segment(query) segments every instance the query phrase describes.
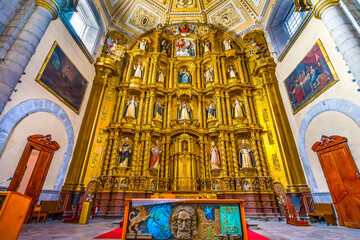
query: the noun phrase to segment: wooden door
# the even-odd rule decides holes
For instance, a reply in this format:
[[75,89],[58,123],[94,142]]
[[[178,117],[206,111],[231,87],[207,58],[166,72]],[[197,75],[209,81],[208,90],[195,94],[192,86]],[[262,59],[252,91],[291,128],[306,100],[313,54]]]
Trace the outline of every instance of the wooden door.
[[332,136],[330,137],[322,136],[321,142],[318,142],[313,145],[312,149],[317,152],[333,201],[338,216],[339,225],[354,228],[360,228],[360,175],[347,143],[347,139],[339,136]]
[[28,142],[23,152],[8,188],[8,191],[18,191],[20,185],[22,181],[23,177],[28,165],[29,159],[33,150],[36,150],[40,152],[37,157],[35,165],[32,170],[30,179],[29,179],[24,191],[24,195],[31,197],[32,199],[26,221],[31,221],[31,216],[34,205],[38,202],[47,174],[49,168],[54,154],[60,147],[57,142],[52,140],[50,135],[45,136],[41,135],[35,135],[28,137]]

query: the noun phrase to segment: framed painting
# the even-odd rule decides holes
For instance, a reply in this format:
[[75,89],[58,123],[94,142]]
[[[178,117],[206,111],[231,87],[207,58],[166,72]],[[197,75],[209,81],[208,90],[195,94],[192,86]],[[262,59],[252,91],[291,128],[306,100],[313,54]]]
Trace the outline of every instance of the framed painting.
[[179,57],[191,57],[196,55],[196,44],[194,39],[190,38],[180,38],[176,40],[176,56]]
[[286,78],[284,82],[292,109],[294,115],[295,114],[315,99],[339,80],[337,75],[323,46],[319,38],[312,48],[297,66],[290,75]]
[[35,80],[42,86],[58,98],[62,102],[78,114],[79,114],[82,102],[88,85],[88,81],[84,78],[75,66],[71,61],[65,54],[59,46],[55,41],[39,73]]

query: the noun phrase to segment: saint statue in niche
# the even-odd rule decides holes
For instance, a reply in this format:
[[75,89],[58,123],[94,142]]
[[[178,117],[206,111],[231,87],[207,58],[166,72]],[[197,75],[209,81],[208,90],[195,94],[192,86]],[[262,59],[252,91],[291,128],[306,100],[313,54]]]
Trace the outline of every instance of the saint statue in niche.
[[214,77],[213,70],[212,68],[207,68],[207,69],[204,74],[205,83],[214,81]]
[[211,50],[211,44],[209,40],[205,40],[203,44],[203,50],[204,54],[210,52]]
[[216,107],[214,102],[212,100],[208,107],[207,112],[207,118],[208,120],[213,119],[217,118],[216,117]]
[[120,158],[120,162],[119,166],[122,167],[128,167],[128,164],[131,158],[132,152],[131,146],[129,145],[128,141],[128,137],[126,137],[125,140],[124,144],[119,148]]
[[220,169],[220,161],[219,152],[216,146],[215,147],[215,143],[216,142],[212,141],[212,148],[210,152],[210,169]]
[[126,106],[124,110],[123,116],[125,117],[129,117],[136,118],[137,116],[137,112],[138,108],[137,105],[138,107],[136,100],[135,102],[135,98],[134,96],[131,98],[132,99],[127,101]]
[[133,70],[134,68],[133,73],[133,77],[143,78],[142,77],[143,71],[143,68],[140,61],[139,60],[136,66],[134,63]]
[[233,104],[233,118],[246,117],[245,109],[244,108],[243,104],[239,101],[238,100],[236,97],[235,100]]
[[191,76],[189,72],[185,69],[182,69],[179,74],[178,81],[180,83],[191,83]]
[[168,48],[168,44],[166,39],[164,39],[161,43],[161,52],[162,52],[166,53]]
[[163,83],[165,82],[165,75],[162,70],[159,70],[157,74],[157,81]]
[[230,68],[229,66],[227,70],[228,74],[228,79],[235,78],[236,78],[236,72],[233,67],[234,66],[230,66]]
[[184,100],[182,104],[182,105],[179,106],[178,116],[178,120],[191,120],[192,116],[191,115],[191,109],[185,102]]
[[163,107],[160,101],[161,100],[157,100],[156,104],[155,102],[154,113],[154,118],[158,119],[162,119],[163,111]]
[[143,40],[140,40],[138,45],[138,49],[146,51],[148,47],[148,43],[146,39],[141,39]]
[[230,39],[226,38],[223,40],[224,51],[226,51],[232,49],[233,49],[233,47]]
[[156,140],[155,144],[152,145],[150,151],[151,149],[151,153],[150,164],[149,168],[154,169],[158,169],[158,167],[161,155],[161,152],[158,146],[158,140]]
[[255,165],[254,157],[253,156],[252,151],[245,145],[245,141],[243,138],[242,142],[242,146],[239,151],[239,163],[241,167],[241,168],[245,168],[254,167]]

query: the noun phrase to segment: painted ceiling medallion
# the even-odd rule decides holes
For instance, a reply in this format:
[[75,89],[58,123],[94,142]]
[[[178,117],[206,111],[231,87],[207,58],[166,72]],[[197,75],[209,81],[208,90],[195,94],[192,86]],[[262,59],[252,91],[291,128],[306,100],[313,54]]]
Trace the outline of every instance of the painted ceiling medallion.
[[140,4],[138,4],[134,11],[132,13],[126,21],[127,25],[131,25],[135,27],[141,31],[141,32],[145,32],[150,30],[156,27],[156,26],[160,20],[160,16],[156,14],[149,9]]
[[195,0],[177,0],[176,5],[175,3],[176,8],[192,8],[196,7],[196,5]]
[[237,27],[242,24],[245,20],[239,9],[231,2],[225,6],[218,11],[213,14],[210,19],[212,23],[221,27],[227,30],[231,30]]

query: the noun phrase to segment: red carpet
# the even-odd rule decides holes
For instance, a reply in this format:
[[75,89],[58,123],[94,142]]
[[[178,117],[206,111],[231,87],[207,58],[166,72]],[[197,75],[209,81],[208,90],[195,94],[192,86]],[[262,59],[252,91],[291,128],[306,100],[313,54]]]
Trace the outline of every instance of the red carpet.
[[[122,229],[122,221],[120,224],[121,227],[109,232],[96,237],[94,238],[97,239],[121,239],[123,227]],[[248,239],[251,240],[271,240],[250,230],[248,230]]]

